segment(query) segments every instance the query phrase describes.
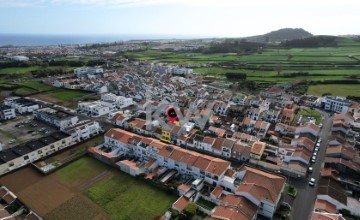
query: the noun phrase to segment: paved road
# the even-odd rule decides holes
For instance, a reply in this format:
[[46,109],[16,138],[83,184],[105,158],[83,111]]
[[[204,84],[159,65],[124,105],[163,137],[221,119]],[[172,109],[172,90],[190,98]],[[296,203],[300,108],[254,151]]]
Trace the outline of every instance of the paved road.
[[290,179],[290,184],[296,187],[298,191],[298,193],[294,201],[291,215],[293,220],[301,220],[310,219],[311,211],[313,210],[314,204],[316,198],[316,194],[317,184],[314,187],[309,186],[308,182],[311,178],[315,178],[316,182],[317,183],[319,179],[320,175],[320,171],[323,165],[323,161],[324,161],[327,143],[332,124],[332,120],[326,112],[320,110],[316,110],[322,114],[324,118],[322,122],[323,123],[323,127],[320,133],[320,136],[322,140],[319,151],[317,156],[316,163],[312,164],[313,169],[313,173],[309,174],[306,179],[302,180],[298,180]]

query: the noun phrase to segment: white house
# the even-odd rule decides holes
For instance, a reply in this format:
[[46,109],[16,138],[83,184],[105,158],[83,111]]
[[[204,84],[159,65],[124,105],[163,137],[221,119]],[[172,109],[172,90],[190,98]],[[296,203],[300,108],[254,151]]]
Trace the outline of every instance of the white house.
[[62,131],[70,135],[71,135],[73,141],[76,142],[80,142],[96,135],[100,134],[101,131],[102,133],[102,129],[98,122],[94,121],[86,120],[82,121],[80,121],[80,122],[70,127],[68,127],[64,129],[62,129]]
[[33,111],[33,115],[35,119],[48,123],[57,127],[61,129],[71,126],[77,123],[79,119],[76,115],[71,114],[64,111],[55,109],[48,107],[40,109]]
[[88,74],[96,74],[103,73],[103,68],[96,66],[98,67],[83,67],[74,69],[74,73],[75,75]]
[[77,111],[80,113],[82,113],[92,117],[98,117],[110,113],[110,107],[102,104],[98,101],[94,101],[96,102],[79,102],[78,105]]
[[3,120],[7,120],[12,119],[16,117],[15,109],[10,107],[0,106],[0,121]]
[[12,107],[13,108],[18,112],[22,114],[25,113],[30,113],[34,111],[35,110],[40,108],[40,105],[32,101],[18,97],[8,97],[10,98],[6,98],[4,102],[6,106]]

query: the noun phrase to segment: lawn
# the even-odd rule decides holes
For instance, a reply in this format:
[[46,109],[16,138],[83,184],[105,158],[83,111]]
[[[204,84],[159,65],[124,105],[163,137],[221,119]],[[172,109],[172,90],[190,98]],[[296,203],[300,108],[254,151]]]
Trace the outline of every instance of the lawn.
[[29,82],[24,82],[14,83],[17,85],[24,86],[34,89],[38,91],[49,91],[54,89],[54,87],[50,86],[40,82],[32,81],[27,81]]
[[19,88],[15,90],[15,94],[19,96],[25,96],[33,94],[39,91],[30,88],[22,87],[24,88]]
[[137,219],[141,220],[146,219],[153,219],[157,216],[163,215],[168,208],[171,207],[172,203],[176,201],[177,196],[165,192],[140,180],[138,180],[118,170],[115,175],[107,178],[98,183],[86,191],[85,194],[92,200],[105,210],[106,213],[113,219]]
[[73,90],[59,89],[55,91],[50,93],[51,97],[60,101],[70,101],[72,100],[83,96],[89,94],[89,92],[83,91]]
[[322,117],[320,113],[315,110],[309,109],[305,109],[305,108],[303,109],[298,113],[304,117],[314,117],[316,121],[316,124],[319,125],[321,121]]
[[84,182],[99,174],[109,168],[108,166],[91,157],[83,157],[73,162],[61,169],[55,172],[60,177],[61,181],[70,186],[75,184]]
[[345,96],[343,97],[350,96],[355,96],[360,97],[360,85],[358,84],[323,84],[319,85],[313,85],[309,86],[307,93],[311,95],[320,96],[325,93],[329,93],[334,96]]
[[13,67],[0,69],[0,74],[21,74],[37,70],[41,69],[41,67],[39,66],[32,66],[30,67]]

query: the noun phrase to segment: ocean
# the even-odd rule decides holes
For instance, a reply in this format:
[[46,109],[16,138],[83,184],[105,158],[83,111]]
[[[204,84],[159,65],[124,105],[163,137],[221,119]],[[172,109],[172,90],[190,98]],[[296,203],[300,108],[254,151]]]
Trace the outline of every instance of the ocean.
[[38,35],[16,34],[0,34],[0,46],[10,45],[15,46],[45,46],[52,45],[75,44],[98,43],[114,42],[117,41],[140,40],[168,39],[189,39],[194,37],[185,36],[165,35]]

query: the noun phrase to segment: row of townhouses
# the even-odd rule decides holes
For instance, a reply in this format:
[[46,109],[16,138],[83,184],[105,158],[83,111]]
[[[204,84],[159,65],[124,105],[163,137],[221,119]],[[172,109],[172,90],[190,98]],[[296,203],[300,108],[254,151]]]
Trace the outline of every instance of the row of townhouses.
[[[285,184],[286,179],[282,176],[269,173],[245,166],[239,169],[232,168],[230,162],[210,156],[205,155],[173,145],[163,143],[158,140],[141,136],[130,132],[115,128],[108,131],[105,135],[105,140],[103,145],[89,149],[89,152],[99,159],[107,161],[111,161],[119,166],[122,170],[134,175],[138,175],[142,173],[148,174],[156,170],[163,169],[174,170],[182,175],[204,180],[208,184],[214,187],[221,186],[224,190],[225,194],[230,194],[240,199],[246,200],[247,203],[253,204],[255,211],[248,219],[256,219],[256,215],[259,214],[268,217],[272,217],[279,203]],[[134,156],[145,163],[143,168],[138,167],[129,160],[118,161],[121,157]],[[223,204],[218,207],[219,210],[214,212],[217,216],[221,209],[229,209],[230,205]]]

